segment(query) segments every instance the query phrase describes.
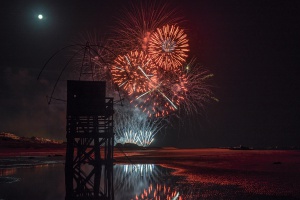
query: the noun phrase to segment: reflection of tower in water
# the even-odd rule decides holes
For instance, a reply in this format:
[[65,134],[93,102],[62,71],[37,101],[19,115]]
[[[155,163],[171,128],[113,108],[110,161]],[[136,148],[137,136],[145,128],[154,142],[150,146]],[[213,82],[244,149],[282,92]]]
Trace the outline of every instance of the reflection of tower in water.
[[113,146],[114,142],[113,135],[113,98],[105,98],[105,82],[87,81],[68,81],[67,100],[67,145],[65,170],[66,200],[87,199],[103,199],[110,200],[114,199],[112,170],[113,166]]
[[[67,103],[66,129],[67,141],[65,172],[66,200],[87,199],[100,199],[110,200],[114,199],[113,184],[113,146],[114,142],[113,127],[113,98],[106,98],[106,81],[94,81],[97,80],[106,80],[107,68],[107,62],[104,61],[102,54],[103,51],[113,54],[110,50],[103,46],[97,45],[90,45],[88,41],[85,45],[78,44],[66,46],[52,55],[50,59],[45,64],[38,77],[39,79],[47,64],[62,51],[68,48],[74,48],[75,52],[68,60],[55,79],[51,80],[56,80],[50,96],[47,96],[49,105],[53,100]],[[65,84],[67,79],[67,101],[65,99]],[[81,62],[81,66],[79,69],[76,60]],[[83,55],[83,59],[78,59],[77,55]],[[72,63],[72,67],[68,69],[69,63]],[[103,66],[99,67],[100,60]],[[97,68],[94,62],[97,61]]]

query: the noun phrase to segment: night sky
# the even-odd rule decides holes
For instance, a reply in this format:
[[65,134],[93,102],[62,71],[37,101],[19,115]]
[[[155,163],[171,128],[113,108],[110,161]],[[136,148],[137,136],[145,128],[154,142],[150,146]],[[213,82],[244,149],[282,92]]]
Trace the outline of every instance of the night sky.
[[[164,130],[167,135],[160,135],[160,141],[156,141],[155,145],[174,145],[188,147],[222,147],[242,145],[257,147],[280,146],[300,146],[299,81],[299,52],[300,19],[299,15],[300,1],[295,0],[269,1],[262,0],[252,1],[229,0],[225,1],[178,0],[169,2],[171,6],[178,9],[185,19],[184,25],[190,41],[190,57],[196,56],[199,62],[214,74],[213,82],[215,95],[220,101],[206,104],[205,110],[201,115],[184,119],[180,127],[175,125]],[[49,88],[46,80],[37,81],[37,77],[45,63],[55,51],[78,40],[83,33],[101,33],[100,37],[109,35],[115,16],[118,16],[118,10],[125,6],[127,1],[116,0],[66,1],[29,1],[12,1],[2,2],[0,8],[1,19],[0,99],[0,132],[11,132],[21,136],[34,136],[47,137],[53,139],[65,139],[65,114],[64,105],[52,105],[48,106],[46,97],[49,93]],[[40,13],[44,15],[44,20],[37,19]]]

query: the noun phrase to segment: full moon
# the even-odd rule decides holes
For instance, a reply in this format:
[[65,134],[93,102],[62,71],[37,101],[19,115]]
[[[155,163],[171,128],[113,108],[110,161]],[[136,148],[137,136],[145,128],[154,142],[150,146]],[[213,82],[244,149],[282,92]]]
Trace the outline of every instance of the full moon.
[[39,14],[38,17],[40,20],[43,19],[43,15],[41,14]]

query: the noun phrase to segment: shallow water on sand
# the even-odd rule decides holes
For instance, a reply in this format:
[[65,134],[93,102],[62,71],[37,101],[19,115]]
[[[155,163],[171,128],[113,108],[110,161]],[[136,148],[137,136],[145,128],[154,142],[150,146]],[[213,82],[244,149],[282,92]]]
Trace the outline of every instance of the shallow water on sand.
[[[289,158],[284,154],[277,156],[278,152],[266,156],[266,152],[247,152],[227,151],[220,157],[221,153],[194,152],[190,151],[188,155],[195,154],[193,159],[184,159],[185,156],[181,156],[176,160],[162,164],[116,164],[113,169],[114,185],[114,192],[115,200],[144,199],[154,199],[159,197],[161,199],[187,199],[191,200],[206,199],[300,199],[300,179],[299,166],[300,162],[298,153],[294,154]],[[64,165],[63,158],[24,157],[20,158],[0,158],[0,200],[9,200],[30,199],[63,200],[65,197],[65,182]],[[196,154],[200,156],[198,160]]]

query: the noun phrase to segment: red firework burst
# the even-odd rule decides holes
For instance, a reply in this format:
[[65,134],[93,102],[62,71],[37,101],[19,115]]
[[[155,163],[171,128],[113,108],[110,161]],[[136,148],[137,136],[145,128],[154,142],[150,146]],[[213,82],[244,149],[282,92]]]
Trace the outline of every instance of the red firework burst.
[[138,94],[144,93],[150,90],[154,87],[156,74],[156,69],[154,68],[150,58],[146,54],[141,51],[133,51],[123,56],[119,56],[115,59],[114,64],[111,69],[113,81],[121,88],[127,91],[128,95],[132,95],[133,93]]
[[116,45],[121,52],[126,52],[133,50],[140,50],[147,51],[148,45],[150,38],[151,34],[158,28],[163,26],[167,24],[177,24],[181,23],[184,19],[179,15],[177,10],[170,8],[168,4],[155,1],[138,1],[138,3],[132,3],[119,12],[121,17],[117,17],[117,23],[114,27],[113,32],[115,36],[113,40],[115,41]]
[[136,107],[140,108],[143,112],[147,113],[149,117],[155,116],[156,117],[164,117],[172,113],[177,110],[181,102],[184,101],[184,97],[186,92],[186,77],[183,73],[181,76],[176,75],[173,73],[166,75],[167,71],[163,75],[161,74],[152,80],[152,88],[144,93],[135,96],[135,99],[131,100],[131,103],[134,103]]
[[152,58],[157,65],[165,70],[177,70],[185,62],[187,57],[188,57],[187,52],[189,52],[189,48],[187,36],[182,29],[177,26],[171,25],[173,26],[166,25],[161,28],[157,28],[156,32],[152,33],[149,43],[149,49],[148,49],[150,57]]

